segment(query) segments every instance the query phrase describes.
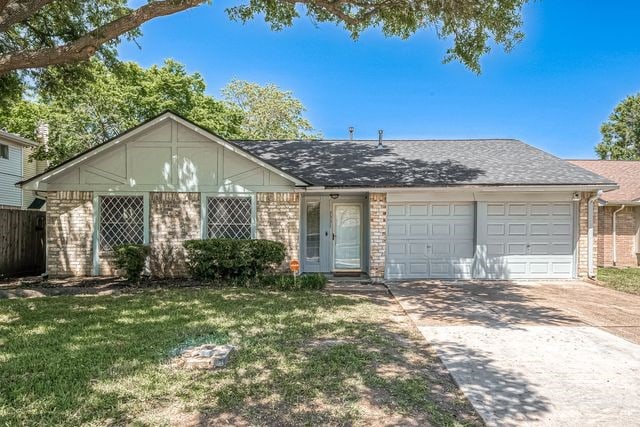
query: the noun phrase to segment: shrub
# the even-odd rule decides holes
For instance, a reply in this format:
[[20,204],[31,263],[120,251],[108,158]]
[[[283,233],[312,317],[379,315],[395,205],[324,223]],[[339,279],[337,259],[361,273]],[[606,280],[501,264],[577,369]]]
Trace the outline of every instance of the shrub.
[[139,281],[141,274],[144,269],[146,259],[149,253],[149,247],[145,245],[133,244],[122,244],[124,245],[119,245],[114,248],[115,259],[115,263],[117,267],[125,272],[125,277],[129,280],[135,283]]
[[212,280],[219,279],[232,280],[254,278],[268,272],[285,260],[285,248],[283,243],[266,240],[209,239],[207,240],[190,240],[183,243],[187,251],[187,266],[191,275],[195,278],[205,280]]
[[261,283],[264,287],[268,287],[286,291],[297,290],[318,290],[323,289],[326,284],[327,280],[325,276],[317,273],[305,274],[295,278],[291,275],[280,274],[276,275],[269,275],[262,278]]

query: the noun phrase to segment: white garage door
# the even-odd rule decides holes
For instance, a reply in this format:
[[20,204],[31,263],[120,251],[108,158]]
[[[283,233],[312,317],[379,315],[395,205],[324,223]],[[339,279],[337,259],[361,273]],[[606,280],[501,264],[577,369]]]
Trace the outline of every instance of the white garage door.
[[573,274],[573,206],[571,202],[544,202],[526,203],[504,202],[479,202],[478,207],[478,230],[477,277],[501,279],[516,278],[571,278]]
[[387,248],[386,277],[392,279],[417,278],[470,278],[472,274],[474,241],[474,206],[472,202],[404,202],[400,203],[388,203],[388,225]]

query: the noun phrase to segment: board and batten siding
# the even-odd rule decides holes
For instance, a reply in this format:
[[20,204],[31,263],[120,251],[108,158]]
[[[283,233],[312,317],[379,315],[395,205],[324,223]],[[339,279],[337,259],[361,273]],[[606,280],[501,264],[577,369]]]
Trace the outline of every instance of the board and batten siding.
[[22,205],[22,190],[14,185],[23,179],[23,148],[1,140],[0,143],[8,145],[9,149],[9,159],[0,158],[0,205],[21,207]]
[[194,192],[213,193],[280,192],[292,191],[295,184],[281,176],[230,150],[201,134],[173,120],[162,122],[143,133],[134,137],[67,171],[48,180],[48,191],[144,192]]

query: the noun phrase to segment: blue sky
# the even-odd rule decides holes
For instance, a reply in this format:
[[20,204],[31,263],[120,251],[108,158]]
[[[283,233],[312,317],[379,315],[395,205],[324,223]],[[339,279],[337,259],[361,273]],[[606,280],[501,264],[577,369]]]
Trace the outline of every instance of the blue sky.
[[640,2],[620,1],[597,5],[575,0],[548,0],[531,3],[524,8],[525,40],[507,55],[498,47],[482,59],[482,75],[477,75],[457,63],[441,64],[449,41],[439,41],[432,31],[423,31],[408,40],[385,38],[376,29],[365,32],[358,41],[353,41],[345,31],[334,25],[315,26],[306,16],[282,32],[272,32],[264,21],[256,20],[244,25],[227,19],[223,9],[230,4],[216,1],[211,5],[152,21],[143,26],[144,35],[138,42],[143,48],[125,42],[120,49],[122,58],[136,61],[145,66],[162,63],[165,58],[173,58],[185,64],[190,72],[200,72],[207,82],[209,93],[219,97],[219,89],[233,78],[277,85],[293,91],[308,109],[307,116],[326,138],[346,138],[349,125],[356,127],[356,138],[376,138],[378,129],[384,129],[386,138],[517,138],[562,157],[577,158],[594,158],[593,146],[599,141],[599,128],[617,103],[626,96],[640,91]]

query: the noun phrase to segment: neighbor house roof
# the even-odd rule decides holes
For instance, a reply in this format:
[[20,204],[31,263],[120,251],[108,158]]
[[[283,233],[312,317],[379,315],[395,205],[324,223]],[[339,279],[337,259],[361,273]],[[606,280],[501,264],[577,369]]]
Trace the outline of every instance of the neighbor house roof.
[[353,186],[376,187],[403,186],[412,187],[466,185],[595,185],[615,186],[615,182],[517,140],[509,139],[478,139],[474,140],[384,140],[382,148],[377,148],[378,140],[247,141],[233,141],[244,149],[275,166],[317,186],[334,187],[349,187]]
[[619,202],[640,202],[640,161],[595,160],[568,160],[573,164],[594,172],[618,183],[619,188],[602,194],[601,199],[609,203]]
[[7,141],[15,143],[24,146],[37,146],[37,143],[18,135],[2,130],[0,130],[0,141]]

